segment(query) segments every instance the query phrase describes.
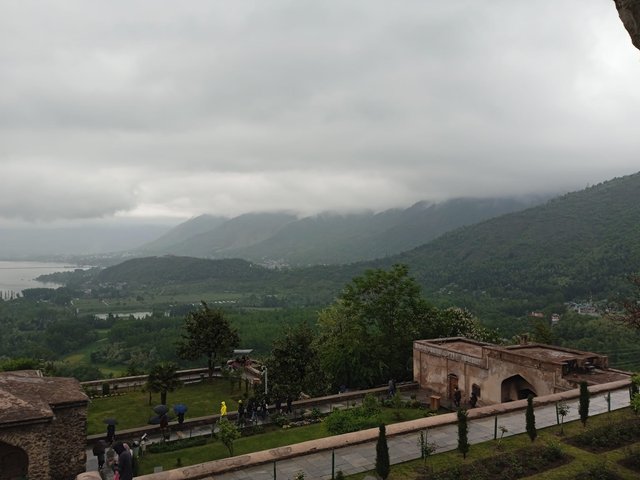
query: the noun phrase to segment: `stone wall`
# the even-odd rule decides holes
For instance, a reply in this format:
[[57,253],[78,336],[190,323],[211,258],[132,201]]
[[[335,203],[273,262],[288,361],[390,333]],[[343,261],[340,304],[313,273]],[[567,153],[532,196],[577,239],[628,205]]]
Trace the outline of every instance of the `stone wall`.
[[[86,469],[86,405],[54,409],[55,418],[28,424],[18,424],[14,426],[1,426],[0,431],[0,442],[13,447],[17,447],[24,451],[28,458],[28,477],[32,479],[55,480],[64,480],[73,478]],[[5,478],[0,470],[0,480]]]
[[72,478],[85,470],[86,464],[86,430],[87,410],[85,405],[62,408],[54,408],[55,418],[48,433],[51,438],[49,460],[52,478],[59,478],[63,479]]
[[56,478],[51,475],[49,464],[50,441],[50,437],[48,433],[49,422],[41,422],[28,425],[22,425],[11,427],[5,427],[0,429],[0,441],[12,446],[18,447],[25,451],[29,459],[29,466],[28,473],[30,479],[49,479]]

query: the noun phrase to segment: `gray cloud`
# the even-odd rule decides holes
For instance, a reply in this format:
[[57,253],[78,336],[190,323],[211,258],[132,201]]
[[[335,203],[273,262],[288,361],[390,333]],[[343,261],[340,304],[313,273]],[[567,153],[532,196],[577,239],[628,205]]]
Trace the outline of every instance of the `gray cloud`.
[[0,218],[36,221],[155,215],[187,216],[199,213],[236,214],[252,210],[283,209],[313,212],[407,205],[415,201],[469,195],[488,196],[576,189],[637,170],[636,152],[640,146],[634,119],[640,109],[640,62],[612,6],[606,2],[565,1],[419,2],[350,1],[190,2],[179,4],[171,1],[39,2],[28,1],[0,3]]

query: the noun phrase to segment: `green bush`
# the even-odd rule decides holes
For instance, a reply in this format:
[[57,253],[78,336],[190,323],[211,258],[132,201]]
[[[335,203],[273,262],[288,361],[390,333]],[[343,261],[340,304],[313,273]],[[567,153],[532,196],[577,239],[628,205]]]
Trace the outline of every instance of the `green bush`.
[[281,427],[282,427],[289,424],[289,419],[287,415],[280,413],[276,413],[270,416],[270,418],[272,423]]
[[249,436],[264,433],[265,429],[263,425],[259,424],[254,424],[256,425],[247,426],[241,429],[241,435],[244,436]]
[[567,439],[567,442],[581,448],[586,448],[595,451],[609,451],[636,442],[640,440],[640,419],[633,418],[623,421],[596,428],[592,428],[580,434]]
[[627,447],[624,449],[625,456],[620,462],[624,467],[640,472],[640,446],[635,445],[637,446]]
[[590,466],[586,469],[576,475],[575,480],[620,480],[623,478],[615,472],[611,470],[607,463],[608,462],[597,462]]
[[191,447],[204,445],[207,443],[207,439],[203,437],[194,437],[192,438],[180,439],[178,440],[165,442],[153,443],[147,446],[146,450],[151,453],[160,453],[169,452]]
[[561,445],[559,441],[553,440],[548,442],[542,451],[542,457],[547,461],[554,461],[562,459],[565,455]]
[[533,475],[555,467],[569,459],[567,455],[563,453],[558,444],[551,444],[546,446],[533,446],[495,456],[490,459],[484,459],[461,465],[456,465],[446,470],[429,474],[429,480],[513,480]]
[[361,407],[357,407],[346,410],[334,410],[325,420],[325,424],[328,432],[334,435],[362,430],[363,429],[377,427],[380,423],[379,413],[370,414],[371,410]]
[[381,405],[373,394],[369,393],[364,396],[361,407],[364,410],[365,414],[370,416],[375,415],[379,413],[381,409]]

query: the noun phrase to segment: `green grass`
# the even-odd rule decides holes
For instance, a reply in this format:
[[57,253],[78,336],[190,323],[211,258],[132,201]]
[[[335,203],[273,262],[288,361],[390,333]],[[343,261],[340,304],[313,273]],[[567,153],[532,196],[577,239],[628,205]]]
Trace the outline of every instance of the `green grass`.
[[[106,432],[106,426],[103,422],[104,418],[113,417],[118,420],[117,429],[128,429],[147,425],[149,418],[155,415],[152,408],[160,402],[160,394],[153,394],[151,404],[149,404],[149,394],[138,390],[119,395],[92,399],[88,411],[87,431],[89,435]],[[224,399],[230,412],[237,409],[237,400],[242,398],[244,390],[240,390],[236,385],[232,392],[229,381],[214,379],[213,383],[195,384],[184,386],[174,392],[168,393],[167,402],[170,406],[177,403],[184,403],[189,407],[185,418],[210,415],[219,413],[219,404]]]
[[[217,301],[234,301],[243,297],[239,293],[218,293],[207,291],[203,286],[203,291],[191,290],[183,292],[176,290],[163,289],[158,291],[148,290],[139,293],[135,292],[130,297],[107,299],[105,304],[102,299],[90,298],[74,299],[74,306],[79,310],[80,314],[121,313],[126,312],[164,310],[170,304],[180,304],[199,303],[203,300],[210,304],[215,306]],[[138,300],[139,295],[142,299]]]
[[[284,429],[271,425],[266,427],[266,433],[240,438],[234,444],[234,455],[240,455],[326,437],[330,436],[325,427],[324,423],[317,423],[306,426]],[[218,441],[211,440],[207,445],[189,448],[172,452],[148,454],[141,460],[141,473],[149,473],[153,471],[153,467],[162,465],[164,470],[177,468],[177,460],[178,456],[183,466],[191,465],[229,457],[229,451]],[[418,409],[400,409],[401,422],[425,416],[425,411]],[[396,412],[392,409],[383,408],[381,415],[382,421],[390,423],[396,421]]]
[[[234,455],[240,455],[258,451],[326,437],[327,433],[322,423],[301,427],[293,428],[284,430],[279,428],[264,433],[238,439],[234,443]],[[201,463],[228,457],[229,453],[225,446],[219,441],[212,440],[206,445],[166,453],[146,454],[140,461],[140,474],[153,473],[153,467],[162,465],[164,470],[177,468],[177,461],[179,457],[183,466]]]
[[[625,447],[602,454],[589,452],[565,443],[564,439],[582,432],[583,428],[580,421],[565,423],[565,436],[559,436],[559,427],[555,426],[538,430],[538,437],[535,444],[543,444],[553,441],[560,441],[563,451],[574,458],[570,463],[554,469],[533,476],[525,477],[529,480],[574,480],[577,474],[584,471],[588,466],[605,463],[623,478],[630,480],[639,478],[637,473],[617,465],[617,461],[625,456]],[[466,460],[455,450],[435,455],[429,458],[427,465],[435,471],[445,470],[455,464],[468,463],[481,459],[489,459],[495,454],[522,448],[531,444],[527,433],[503,438],[499,450],[496,441],[491,441],[472,445]],[[415,460],[392,466],[388,480],[416,480],[420,477],[416,470],[423,466],[422,460]],[[587,428],[603,425],[607,425],[617,420],[628,418],[632,414],[629,408],[589,418]],[[362,480],[368,475],[374,475],[374,471],[370,471],[346,477],[350,480]],[[416,432],[416,441],[419,436]]]

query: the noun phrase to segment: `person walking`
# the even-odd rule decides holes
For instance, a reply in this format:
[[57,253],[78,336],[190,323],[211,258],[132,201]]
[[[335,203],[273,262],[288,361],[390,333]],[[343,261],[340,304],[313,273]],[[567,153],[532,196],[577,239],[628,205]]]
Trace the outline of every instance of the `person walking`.
[[107,425],[106,439],[109,444],[112,444],[115,440],[115,423],[111,423]]
[[93,454],[97,457],[98,465],[98,469],[99,471],[103,469],[105,462],[105,456],[106,446],[104,441],[100,440],[93,446]]
[[245,406],[242,400],[238,400],[238,417],[237,422],[239,426],[243,427],[245,422]]
[[119,476],[120,480],[133,480],[133,460],[132,453],[128,444],[124,442],[123,446],[124,448],[118,456],[118,468]]
[[265,421],[268,413],[268,406],[266,400],[267,399],[263,399],[261,403],[261,417],[263,421]]
[[477,394],[474,390],[471,395],[469,403],[471,408],[475,408],[477,404],[478,398]]
[[227,415],[227,407],[225,401],[223,401],[221,402],[220,411],[220,417],[223,417]]
[[460,407],[461,400],[462,396],[461,392],[457,386],[456,386],[454,391],[453,398],[455,407],[458,408]]

